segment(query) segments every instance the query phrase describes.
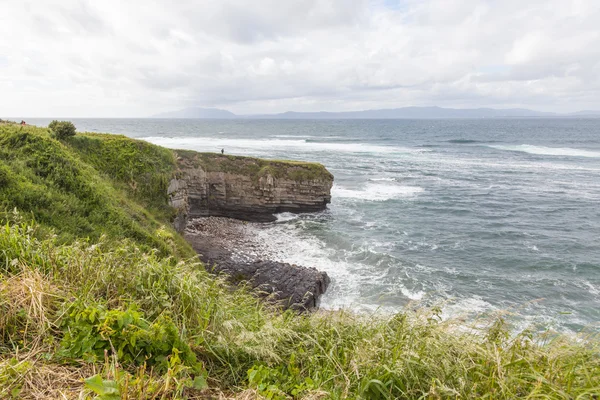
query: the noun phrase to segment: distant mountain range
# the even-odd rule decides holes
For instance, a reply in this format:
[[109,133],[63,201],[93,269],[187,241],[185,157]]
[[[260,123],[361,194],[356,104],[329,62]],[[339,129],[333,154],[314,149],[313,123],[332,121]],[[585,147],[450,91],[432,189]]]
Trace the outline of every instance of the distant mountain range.
[[254,115],[238,115],[226,110],[211,108],[189,108],[171,112],[167,112],[154,115],[149,118],[176,118],[199,119],[440,119],[463,118],[516,118],[520,117],[531,118],[540,118],[591,117],[600,118],[600,111],[593,111],[589,110],[572,113],[563,113],[543,112],[520,108],[504,109],[485,108],[467,109],[460,109],[436,107],[405,107],[401,108],[367,110],[359,111],[337,112],[296,112],[290,111],[282,113]]

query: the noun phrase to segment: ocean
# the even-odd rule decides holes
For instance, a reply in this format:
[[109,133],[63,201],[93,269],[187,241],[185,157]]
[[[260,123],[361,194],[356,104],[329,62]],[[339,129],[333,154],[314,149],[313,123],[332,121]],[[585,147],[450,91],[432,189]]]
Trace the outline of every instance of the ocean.
[[[377,120],[166,120],[144,119],[74,119],[79,131],[119,133],[171,148],[178,148],[267,158],[315,161],[324,164],[335,176],[331,205],[325,212],[301,215],[283,214],[274,222],[256,231],[283,261],[317,268],[326,271],[333,281],[321,304],[322,308],[387,313],[421,305],[441,305],[444,317],[474,317],[503,312],[516,328],[551,329],[563,332],[598,331],[600,327],[600,119]],[[29,120],[30,124],[47,125],[48,120]]]

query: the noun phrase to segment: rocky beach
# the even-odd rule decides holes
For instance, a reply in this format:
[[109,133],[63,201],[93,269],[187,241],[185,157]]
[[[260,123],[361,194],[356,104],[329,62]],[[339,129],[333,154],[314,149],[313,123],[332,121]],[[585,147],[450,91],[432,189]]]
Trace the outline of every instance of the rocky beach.
[[312,267],[302,266],[278,261],[277,251],[260,240],[257,233],[265,224],[244,221],[222,217],[204,217],[189,219],[184,232],[185,237],[211,272],[227,274],[232,282],[237,284],[246,281],[269,299],[286,308],[304,311],[318,307],[320,297],[326,290],[330,282],[328,275]]

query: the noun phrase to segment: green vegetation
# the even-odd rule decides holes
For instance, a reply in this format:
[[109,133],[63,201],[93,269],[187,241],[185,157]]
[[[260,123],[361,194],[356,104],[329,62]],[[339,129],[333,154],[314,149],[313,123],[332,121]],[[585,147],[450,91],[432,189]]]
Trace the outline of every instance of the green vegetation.
[[57,139],[65,139],[72,136],[75,136],[76,132],[76,128],[75,128],[74,124],[69,121],[61,121],[53,120],[48,127],[54,134]]
[[250,176],[256,180],[265,175],[270,174],[274,177],[300,181],[323,180],[332,180],[333,177],[322,164],[317,163],[281,160],[268,160],[251,157],[247,157],[209,153],[201,153],[185,150],[177,150],[176,153],[182,166],[195,167],[201,167],[207,171],[225,172],[235,174],[239,174]]
[[165,218],[172,216],[172,211],[167,205],[166,189],[169,181],[172,177],[176,168],[174,155],[172,151],[143,141],[135,140],[120,135],[88,134],[70,138],[67,142],[72,150],[86,163],[92,166],[105,177],[135,200],[154,213],[158,213]]
[[555,334],[527,332],[512,336],[502,316],[478,321],[477,327],[466,327],[459,321],[442,321],[437,308],[403,312],[392,316],[363,316],[341,311],[302,315],[270,309],[244,287],[233,290],[222,280],[205,272],[184,241],[169,226],[170,214],[163,194],[168,175],[176,172],[171,151],[119,136],[79,135],[58,142],[47,129],[2,125],[0,129],[0,200],[3,211],[0,229],[0,398],[131,399],[207,398],[330,399],[458,399],[477,398],[506,399],[523,398],[596,399],[600,391],[600,341],[594,336],[571,338]]
[[[160,157],[147,157],[147,148],[152,146],[143,142],[128,140],[129,146],[119,146],[121,138],[106,138],[90,135],[72,137],[62,141],[55,140],[48,130],[30,126],[0,125],[0,183],[0,211],[16,209],[35,219],[43,228],[53,228],[62,242],[69,242],[77,238],[87,238],[96,242],[103,234],[113,238],[130,237],[146,250],[157,249],[163,254],[171,254],[174,247],[179,255],[190,256],[194,254],[186,243],[169,228],[173,211],[167,207],[166,190],[168,182],[165,170],[175,170],[173,155],[166,149],[155,150]],[[136,172],[137,176],[127,174],[128,168]],[[158,231],[164,230],[170,235],[157,235]],[[125,162],[128,158],[136,161]]]

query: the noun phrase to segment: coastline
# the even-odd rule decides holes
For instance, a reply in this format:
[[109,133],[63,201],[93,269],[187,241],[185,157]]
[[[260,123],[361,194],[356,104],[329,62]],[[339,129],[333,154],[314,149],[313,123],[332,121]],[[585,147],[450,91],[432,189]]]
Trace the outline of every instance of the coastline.
[[[424,314],[409,311],[375,318],[341,310],[311,313],[281,312],[242,287],[241,291],[206,272],[189,243],[171,225],[173,214],[163,196],[175,165],[172,151],[120,136],[82,134],[60,141],[44,128],[0,126],[0,198],[6,207],[2,210],[0,294],[0,398],[79,398],[95,396],[148,398],[205,398],[213,395],[231,398],[414,398],[423,397],[498,398],[553,397],[586,398],[600,388],[600,354],[597,336],[575,338],[532,331],[511,335],[506,319],[499,318],[476,335],[456,330],[456,321],[441,320],[436,309],[423,310]],[[287,241],[281,231],[288,224],[246,224],[236,221],[218,222],[202,231],[216,256],[244,255],[249,262],[224,259],[226,268],[238,266],[260,278],[274,277],[278,284],[294,285],[293,278],[302,278],[301,271],[323,277],[315,270],[261,259],[266,256],[323,267],[311,257],[285,258],[284,241],[301,254],[307,256],[301,235]],[[230,188],[227,181],[186,186],[188,205]],[[276,187],[265,185],[252,194],[270,199]],[[354,258],[352,272],[360,272],[361,264]],[[213,239],[225,235],[223,248]]]
[[300,311],[306,311],[318,308],[320,298],[325,292],[330,283],[329,275],[312,267],[286,263],[279,260],[275,251],[260,240],[255,233],[265,223],[251,222],[224,217],[201,217],[188,220],[183,236],[197,253],[209,272],[227,274],[229,281],[235,284],[247,282],[269,300],[284,308],[289,308]]

